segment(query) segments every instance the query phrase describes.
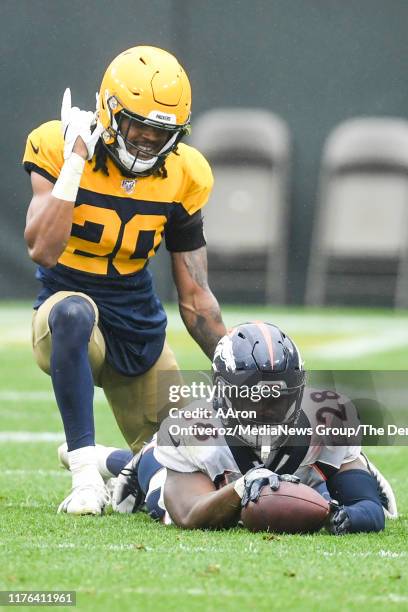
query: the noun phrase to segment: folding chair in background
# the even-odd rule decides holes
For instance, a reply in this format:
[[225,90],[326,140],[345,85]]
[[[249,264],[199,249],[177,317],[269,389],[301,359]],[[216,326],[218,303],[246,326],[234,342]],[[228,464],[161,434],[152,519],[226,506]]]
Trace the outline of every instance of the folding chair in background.
[[265,110],[253,108],[224,108],[212,110],[203,114],[194,122],[190,142],[200,150],[210,162],[215,178],[214,190],[209,204],[204,210],[211,286],[218,298],[231,302],[245,302],[284,303],[286,294],[286,271],[287,249],[289,159],[290,152],[289,131],[285,122],[274,114]]

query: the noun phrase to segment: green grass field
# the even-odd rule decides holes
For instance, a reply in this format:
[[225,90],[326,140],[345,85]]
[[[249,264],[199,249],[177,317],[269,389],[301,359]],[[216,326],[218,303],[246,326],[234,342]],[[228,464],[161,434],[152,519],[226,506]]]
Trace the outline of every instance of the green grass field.
[[[56,449],[63,436],[59,415],[54,402],[49,378],[38,370],[33,361],[29,344],[30,330],[30,306],[26,304],[3,304],[0,312],[0,590],[76,590],[77,608],[97,610],[278,610],[347,610],[408,609],[408,568],[407,525],[408,491],[406,475],[408,447],[369,448],[367,453],[388,478],[396,491],[401,518],[388,524],[384,533],[337,538],[321,533],[311,536],[274,536],[248,533],[239,529],[226,532],[187,532],[153,523],[143,514],[128,516],[108,514],[103,517],[74,517],[56,514],[57,505],[69,491],[70,475],[57,466]],[[408,313],[378,311],[241,308],[224,309],[226,323],[231,325],[250,319],[262,319],[277,323],[297,342],[309,369],[408,369]],[[183,369],[209,366],[185,331],[174,308],[169,308],[169,340]],[[97,392],[95,410],[98,442],[122,446],[121,436],[101,394]]]

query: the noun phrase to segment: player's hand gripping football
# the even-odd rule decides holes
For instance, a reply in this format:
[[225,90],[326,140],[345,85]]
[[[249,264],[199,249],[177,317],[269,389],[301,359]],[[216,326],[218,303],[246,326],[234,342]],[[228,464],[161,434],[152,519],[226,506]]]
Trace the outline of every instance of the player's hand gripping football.
[[62,131],[64,139],[64,159],[68,159],[73,151],[85,159],[92,159],[96,144],[100,136],[103,131],[103,127],[97,119],[96,113],[89,111],[85,111],[81,110],[77,107],[71,105],[71,92],[69,87],[64,92],[61,109],[61,117]]
[[330,513],[326,523],[326,527],[327,531],[333,535],[345,535],[351,532],[351,521],[349,516],[344,506],[340,506],[338,502],[334,500],[330,500]]
[[275,473],[270,470],[263,467],[256,467],[249,471],[235,483],[235,490],[241,498],[241,506],[245,508],[250,501],[255,502],[259,499],[262,488],[268,484],[273,491],[279,490],[280,481],[291,482],[297,484],[300,482],[299,478],[288,474],[280,475]]

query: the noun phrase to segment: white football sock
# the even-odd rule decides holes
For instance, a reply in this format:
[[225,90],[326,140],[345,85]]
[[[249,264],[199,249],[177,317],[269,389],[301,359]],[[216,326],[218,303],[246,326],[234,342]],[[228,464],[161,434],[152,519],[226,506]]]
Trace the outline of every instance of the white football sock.
[[97,468],[100,474],[105,481],[111,478],[117,477],[109,471],[107,467],[106,461],[109,455],[115,451],[121,450],[115,447],[110,447],[99,444],[96,444],[96,448]]
[[98,470],[97,459],[97,455],[95,446],[88,446],[68,452],[68,457],[70,469],[72,476],[72,486],[75,487],[87,485],[104,485],[103,480]]

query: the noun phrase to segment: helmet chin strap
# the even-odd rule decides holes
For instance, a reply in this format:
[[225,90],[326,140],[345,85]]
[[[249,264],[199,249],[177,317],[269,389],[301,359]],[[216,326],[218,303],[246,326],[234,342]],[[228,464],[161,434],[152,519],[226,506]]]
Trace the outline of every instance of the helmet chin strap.
[[158,157],[156,156],[146,160],[138,159],[134,156],[130,154],[126,148],[125,143],[122,137],[118,133],[117,140],[118,145],[117,150],[118,156],[121,162],[129,171],[134,172],[142,172],[146,171],[150,169],[154,166],[157,161]]

